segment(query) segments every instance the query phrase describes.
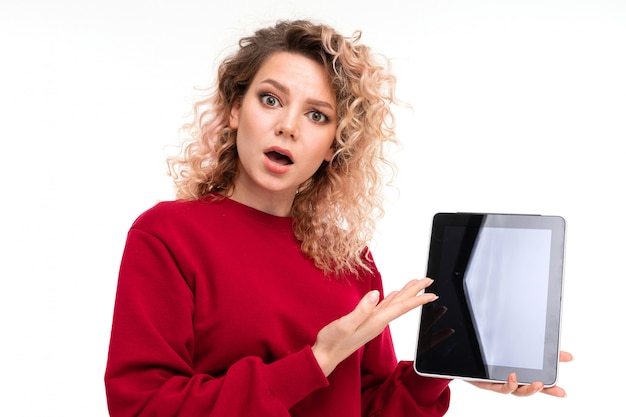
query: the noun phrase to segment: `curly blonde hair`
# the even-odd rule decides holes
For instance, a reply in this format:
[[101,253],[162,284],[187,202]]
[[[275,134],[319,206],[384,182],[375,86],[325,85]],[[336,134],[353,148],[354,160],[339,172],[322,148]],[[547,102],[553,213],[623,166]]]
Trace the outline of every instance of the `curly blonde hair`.
[[346,271],[369,270],[371,260],[367,249],[375,231],[375,223],[384,215],[383,202],[384,185],[395,176],[395,167],[385,156],[387,145],[395,143],[395,121],[389,105],[397,103],[395,95],[396,78],[390,72],[389,61],[360,43],[361,32],[357,31],[350,37],[344,37],[328,26],[305,20],[279,21],[273,26],[260,29],[239,41],[239,49],[219,64],[217,84],[194,101],[190,122],[182,126],[186,136],[181,142],[178,154],[167,159],[170,174],[175,182],[177,198],[190,200],[203,198],[216,193],[227,195],[232,192],[238,171],[238,156],[236,148],[236,132],[229,127],[229,116],[232,106],[243,97],[258,70],[267,58],[277,52],[297,53],[314,60],[326,68],[336,97],[338,122],[333,146],[334,154],[330,162],[324,162],[313,176],[301,185],[294,200],[291,212],[294,222],[294,232],[304,251],[323,272],[339,275]]

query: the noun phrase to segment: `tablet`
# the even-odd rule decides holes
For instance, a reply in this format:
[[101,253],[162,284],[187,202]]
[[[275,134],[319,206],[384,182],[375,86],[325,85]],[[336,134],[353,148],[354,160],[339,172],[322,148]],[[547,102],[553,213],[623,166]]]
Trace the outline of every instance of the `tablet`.
[[477,213],[437,213],[433,219],[426,275],[435,281],[425,290],[439,295],[437,300],[421,307],[419,317],[418,338],[414,364],[416,373],[426,376],[497,382],[506,382],[508,375],[514,371],[520,384],[528,384],[539,380],[547,387],[556,384],[559,362],[559,348],[565,237],[565,220],[559,216]]

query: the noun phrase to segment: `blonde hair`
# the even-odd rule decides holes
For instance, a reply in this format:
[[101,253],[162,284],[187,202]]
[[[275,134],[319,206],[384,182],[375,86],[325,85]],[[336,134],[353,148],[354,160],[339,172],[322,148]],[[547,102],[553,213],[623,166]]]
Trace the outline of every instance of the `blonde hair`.
[[360,44],[361,32],[357,31],[350,38],[342,36],[330,27],[304,20],[278,22],[273,26],[259,29],[253,35],[240,39],[238,50],[220,63],[216,85],[193,103],[191,121],[182,127],[186,137],[181,142],[178,155],[167,158],[169,173],[173,177],[179,199],[199,199],[214,193],[228,194],[233,188],[238,171],[238,157],[236,149],[236,133],[228,125],[230,109],[245,93],[259,68],[270,55],[282,51],[300,54],[319,62],[327,69],[337,101],[338,124],[333,145],[334,155],[330,162],[324,162],[312,177],[302,184],[294,200],[291,212],[294,222],[294,232],[304,251],[322,271],[339,275],[346,271],[369,270],[370,258],[366,250],[375,230],[375,222],[383,216],[383,194],[386,174],[390,181],[395,173],[394,165],[385,157],[386,145],[396,142],[395,124],[390,105],[397,102],[395,95],[395,77],[390,73],[388,60],[376,55],[366,46]]

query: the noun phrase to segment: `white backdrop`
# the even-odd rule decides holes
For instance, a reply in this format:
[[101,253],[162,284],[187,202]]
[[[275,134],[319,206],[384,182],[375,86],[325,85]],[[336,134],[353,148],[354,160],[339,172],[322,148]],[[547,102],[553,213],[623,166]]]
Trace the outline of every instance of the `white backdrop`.
[[[541,395],[525,400],[482,391],[455,380],[449,416],[590,415],[614,416],[622,409],[620,385],[625,368],[621,353],[624,240],[623,143],[626,138],[626,2],[619,0],[429,0],[407,1],[321,0],[310,2],[244,0],[214,5],[208,1],[84,1],[2,0],[0,7],[0,114],[2,214],[0,218],[0,317],[2,348],[0,363],[0,416],[107,416],[103,378],[118,266],[126,232],[136,216],[159,200],[173,198],[173,190],[164,169],[165,146],[174,144],[194,86],[205,85],[213,76],[216,60],[243,35],[278,18],[310,17],[327,22],[347,34],[362,28],[364,42],[393,59],[400,97],[412,104],[414,110],[398,109],[398,132],[404,148],[395,155],[400,172],[373,246],[388,291],[424,274],[431,217],[437,211],[486,211],[564,215],[568,225],[562,346],[573,352],[577,360],[562,367],[559,383],[569,391],[566,400]],[[411,360],[415,343],[416,312],[391,323],[399,358]]]

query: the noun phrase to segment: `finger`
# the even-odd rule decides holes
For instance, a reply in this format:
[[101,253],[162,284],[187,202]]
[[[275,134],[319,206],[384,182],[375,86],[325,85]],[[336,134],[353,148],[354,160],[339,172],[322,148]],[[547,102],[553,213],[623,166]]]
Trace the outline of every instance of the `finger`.
[[353,311],[339,319],[347,326],[352,329],[358,328],[365,321],[369,318],[372,312],[377,306],[380,295],[379,290],[372,290],[365,295],[359,302]]
[[572,354],[570,352],[564,351],[560,351],[559,358],[560,362],[569,362],[573,360],[574,359]]
[[513,393],[518,387],[518,383],[517,378],[515,373],[511,373],[508,377],[506,383],[504,384],[502,392],[506,394]]
[[406,312],[416,307],[435,300],[438,297],[432,293],[423,293],[424,283],[413,281],[408,283],[405,287],[400,290],[390,294],[390,296],[384,298],[379,304],[376,309],[379,310],[389,309],[394,310],[398,308]]
[[513,395],[520,397],[524,397],[532,395],[538,392],[543,390],[544,386],[541,382],[532,382],[534,383],[528,385],[520,386],[513,392]]
[[[392,292],[386,297],[381,302],[378,307],[380,309],[393,302],[395,303],[399,302],[403,303],[408,300],[413,302],[415,297],[419,295],[425,288],[432,284],[432,280],[428,278],[418,279],[409,281],[401,290]],[[424,304],[427,302],[431,301],[432,296],[421,297],[419,305]]]
[[399,295],[403,297],[407,297],[416,295],[432,284],[433,280],[429,278],[425,278],[421,279],[414,279],[409,281],[399,290],[395,291]]
[[509,388],[508,382],[501,382],[495,383],[479,381],[469,381],[469,383],[481,389],[492,391],[497,393],[508,394],[512,392]]
[[541,391],[544,393],[553,396],[563,398],[567,396],[566,391],[562,388],[558,386],[554,386],[552,387],[546,388]]
[[400,290],[395,290],[391,292],[387,294],[386,294],[382,301],[379,302],[376,308],[376,309],[380,309],[391,303],[400,293]]
[[420,306],[433,301],[437,299],[437,296],[433,294],[422,294],[424,295],[415,296],[408,299],[402,299],[398,296],[396,296],[392,303],[377,306],[372,315],[373,323],[384,324],[388,324],[397,318]]
[[519,387],[516,375],[515,373],[511,373],[508,377],[506,382],[502,383],[479,382],[475,384],[476,386],[496,392],[504,394],[510,394],[516,391]]
[[392,292],[386,295],[379,305],[383,303],[389,303],[394,297],[398,295],[398,291],[392,291]]
[[511,373],[507,380],[505,393],[511,393],[516,396],[521,397],[529,396],[534,394],[542,390],[544,386],[541,382],[534,382],[528,385],[519,385],[517,378],[515,373]]
[[409,297],[417,295],[428,287],[433,283],[433,280],[429,278],[424,278],[422,279],[415,279],[408,282],[399,292],[402,296]]

